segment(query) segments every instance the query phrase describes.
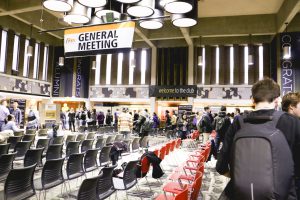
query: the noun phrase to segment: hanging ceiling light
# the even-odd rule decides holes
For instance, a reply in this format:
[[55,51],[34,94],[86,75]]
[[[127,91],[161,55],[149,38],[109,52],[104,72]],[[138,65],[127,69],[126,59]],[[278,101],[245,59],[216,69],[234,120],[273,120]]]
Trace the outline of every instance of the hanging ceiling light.
[[151,17],[155,18],[156,19],[145,20],[141,20],[139,23],[139,24],[142,28],[149,29],[158,29],[162,27],[164,22],[163,18],[156,18],[158,17],[162,17],[163,15],[163,10],[157,9],[156,10],[155,8],[154,13]]
[[73,5],[73,6],[72,10],[68,13],[67,14],[64,18],[65,21],[68,22],[80,24],[84,24],[89,22],[91,19],[91,8],[84,6],[76,1],[75,1]]
[[[289,43],[285,43],[283,47],[282,46],[283,50],[283,59],[290,59],[291,57],[291,45]],[[285,23],[286,27],[285,31],[287,34],[287,29],[288,23],[287,22]]]
[[69,12],[72,8],[73,4],[73,0],[44,0],[43,2],[43,6],[48,9],[52,11],[61,12]]
[[122,3],[129,4],[137,3],[138,2],[142,0],[117,0],[117,1]]
[[253,49],[252,40],[252,36],[253,35],[249,34],[249,38],[248,53],[248,65],[253,65],[254,63]]
[[96,70],[96,61],[93,61],[92,64],[92,70]]
[[154,14],[155,2],[155,0],[142,0],[137,3],[131,6],[127,9],[127,13],[132,16],[137,17],[148,17]]
[[195,1],[197,2],[198,0],[177,0],[175,1],[170,1],[166,3],[165,3],[164,7],[167,12],[174,14],[181,14],[190,12],[193,8],[194,4]]
[[120,18],[120,12],[122,4],[120,2],[109,0],[109,1],[104,7],[98,8],[95,9],[95,14],[98,18],[102,19],[104,23],[110,22],[114,22],[115,20],[119,20]]
[[95,8],[102,7],[106,5],[107,1],[108,0],[78,0],[78,2],[85,6]]
[[201,55],[198,56],[198,66],[202,66],[203,64],[203,59],[202,54],[201,47],[202,49],[201,45],[201,41],[202,37],[200,35],[200,39],[198,40],[200,40],[199,45],[200,43],[200,53]]
[[[33,48],[30,44],[27,46],[26,53],[27,51],[27,56],[29,57],[33,56]],[[33,26],[31,23],[30,28],[30,40],[32,37],[32,32]]]
[[193,2],[193,7],[191,11],[187,13],[181,14],[172,14],[172,19],[171,19],[174,26],[180,27],[184,28],[191,27],[197,24],[198,14],[198,1],[196,0],[194,1]]
[[60,66],[64,66],[64,57],[59,57],[59,60],[58,65]]

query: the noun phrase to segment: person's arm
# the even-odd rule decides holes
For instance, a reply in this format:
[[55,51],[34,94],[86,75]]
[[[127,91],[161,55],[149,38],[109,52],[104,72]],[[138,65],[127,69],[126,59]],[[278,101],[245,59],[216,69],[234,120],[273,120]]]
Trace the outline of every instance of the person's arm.
[[229,166],[231,153],[231,149],[235,133],[236,133],[240,126],[239,125],[238,119],[235,119],[233,123],[226,132],[224,140],[223,145],[218,156],[218,159],[216,165],[216,169],[218,173],[224,175],[228,175],[229,170]]
[[17,127],[15,122],[13,122],[12,125],[12,129],[14,132],[18,132],[22,130]]

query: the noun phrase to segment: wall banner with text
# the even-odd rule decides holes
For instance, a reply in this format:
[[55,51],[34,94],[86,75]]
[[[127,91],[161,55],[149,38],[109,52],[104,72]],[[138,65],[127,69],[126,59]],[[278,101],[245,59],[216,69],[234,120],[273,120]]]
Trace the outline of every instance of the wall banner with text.
[[103,25],[87,27],[78,28],[65,30],[64,35],[64,39],[65,57],[78,57],[95,55],[100,54],[107,54],[114,53],[122,51],[128,51],[131,49],[132,45],[135,27],[135,22],[122,22],[124,23],[119,23]]
[[195,85],[184,85],[180,86],[149,86],[149,96],[152,97],[196,97],[197,95],[197,86]]

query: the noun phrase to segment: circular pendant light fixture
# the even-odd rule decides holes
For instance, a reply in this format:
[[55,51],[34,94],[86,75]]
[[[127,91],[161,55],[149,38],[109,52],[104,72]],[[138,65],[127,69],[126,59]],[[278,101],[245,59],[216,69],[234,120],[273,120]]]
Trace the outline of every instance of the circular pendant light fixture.
[[181,14],[190,12],[193,8],[194,1],[199,1],[197,0],[176,0],[178,1],[173,1],[167,2],[164,6],[165,10],[170,13],[175,14]]
[[140,21],[139,24],[142,28],[149,29],[157,29],[162,28],[164,22],[163,18],[156,18],[158,17],[162,17],[163,15],[163,11],[159,9],[154,9],[154,14],[149,18],[154,18],[156,19],[142,20]]
[[172,14],[171,21],[172,19],[172,24],[175,26],[183,28],[191,27],[197,24],[198,14],[198,1],[196,0],[194,2],[193,8],[190,12],[182,14]]
[[43,2],[43,6],[47,9],[52,11],[61,12],[67,12],[71,11],[73,4],[73,0],[44,0]]
[[86,25],[92,25],[103,24],[104,23],[102,19],[101,19],[96,16],[92,16],[91,21]]
[[83,24],[88,23],[91,19],[91,8],[86,7],[79,3],[80,2],[75,1],[72,9],[64,18],[65,21],[67,22],[79,24]]
[[118,2],[127,4],[131,4],[136,3],[142,0],[117,0]]
[[105,6],[107,4],[107,0],[78,0],[78,2],[85,6],[94,8],[101,7]]
[[104,23],[113,22],[120,19],[120,12],[122,4],[120,2],[109,0],[109,2],[103,7],[99,8],[95,8],[95,14],[98,18],[102,19]]
[[127,9],[127,13],[132,16],[137,17],[148,17],[154,14],[155,2],[155,0],[143,0],[131,6]]

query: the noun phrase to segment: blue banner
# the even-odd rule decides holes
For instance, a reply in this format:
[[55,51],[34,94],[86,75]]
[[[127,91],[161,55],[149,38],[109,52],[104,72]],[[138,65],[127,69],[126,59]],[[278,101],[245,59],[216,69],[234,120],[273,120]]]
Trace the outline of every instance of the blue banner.
[[80,58],[79,57],[77,61],[76,76],[76,85],[75,96],[77,97],[81,97],[81,89],[82,73],[82,59]]
[[60,87],[61,70],[61,66],[58,65],[58,62],[55,66],[53,76],[52,96],[55,97],[59,97]]

